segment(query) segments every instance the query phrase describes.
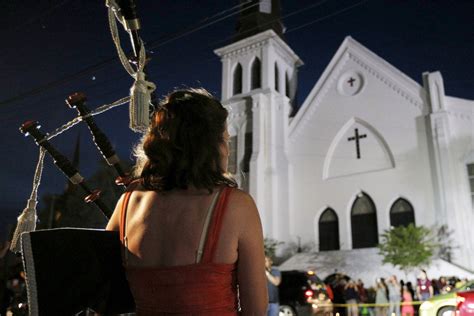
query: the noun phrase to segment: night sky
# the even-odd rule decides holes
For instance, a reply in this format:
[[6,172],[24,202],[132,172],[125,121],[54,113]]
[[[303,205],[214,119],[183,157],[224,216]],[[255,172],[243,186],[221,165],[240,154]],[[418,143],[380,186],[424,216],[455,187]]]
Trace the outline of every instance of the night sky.
[[[63,100],[72,92],[84,91],[89,99],[88,105],[91,109],[127,96],[132,80],[119,63],[108,27],[105,1],[79,0],[26,0],[22,1],[1,1],[0,6],[0,92],[1,172],[0,241],[7,224],[13,223],[24,207],[31,191],[32,179],[38,156],[38,148],[31,139],[21,135],[17,128],[25,121],[31,119],[40,121],[43,132],[49,132],[75,117],[76,111],[68,108]],[[290,46],[306,64],[299,69],[298,101],[302,103],[345,37],[349,35],[421,84],[421,72],[439,70],[443,75],[446,93],[451,96],[474,100],[474,1],[382,0],[328,0],[324,1],[304,0],[282,0],[282,16],[287,32],[285,36]],[[238,3],[233,0],[150,0],[137,2],[143,29],[141,35],[152,58],[148,68],[149,78],[157,84],[157,95],[161,96],[177,87],[203,86],[220,97],[221,65],[213,50],[230,43],[238,15],[231,8]],[[140,137],[128,129],[128,107],[125,105],[95,117],[96,122],[110,138],[122,160],[131,159],[131,147]],[[80,124],[51,141],[64,154],[71,157],[79,134],[81,143],[80,171],[87,179],[97,170],[100,154],[95,148],[85,125]],[[60,193],[65,189],[66,179],[47,156],[39,195]],[[122,42],[126,49],[130,49],[128,37],[123,35]],[[195,29],[210,22],[216,22],[199,30]]]

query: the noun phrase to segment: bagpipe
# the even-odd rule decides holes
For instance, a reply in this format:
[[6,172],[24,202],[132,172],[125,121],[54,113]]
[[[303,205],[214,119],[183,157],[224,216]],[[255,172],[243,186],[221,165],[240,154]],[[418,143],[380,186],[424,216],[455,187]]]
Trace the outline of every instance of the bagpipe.
[[[77,92],[67,97],[66,104],[77,111],[77,117],[50,133],[42,133],[39,122],[32,120],[24,122],[19,129],[26,136],[31,136],[39,149],[39,157],[33,181],[32,192],[25,208],[19,217],[9,250],[22,254],[26,277],[29,311],[30,315],[73,315],[88,308],[105,315],[133,312],[134,306],[121,261],[121,248],[118,233],[101,230],[74,228],[64,228],[35,231],[37,219],[37,194],[41,179],[44,159],[47,153],[52,157],[55,165],[68,179],[71,183],[81,188],[85,195],[84,202],[94,205],[108,220],[113,213],[101,199],[101,190],[91,187],[72,163],[49,141],[82,121],[86,124],[92,136],[92,140],[109,166],[113,166],[117,174],[116,184],[126,188],[131,179],[127,171],[123,169],[119,158],[106,135],[94,121],[94,116],[105,112],[115,107],[129,103],[130,127],[133,131],[142,133],[147,130],[151,111],[155,107],[152,102],[155,85],[146,78],[145,69],[147,58],[144,44],[139,34],[140,26],[135,0],[106,0],[110,30],[121,64],[134,80],[128,96],[90,111],[85,93]],[[121,47],[117,20],[129,35],[133,54],[130,59]]]

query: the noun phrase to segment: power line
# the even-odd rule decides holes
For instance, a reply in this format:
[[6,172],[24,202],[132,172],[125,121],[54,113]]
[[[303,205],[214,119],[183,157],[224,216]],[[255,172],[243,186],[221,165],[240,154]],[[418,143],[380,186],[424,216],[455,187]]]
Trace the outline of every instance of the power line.
[[[0,101],[0,106],[2,106],[22,100],[28,97],[36,95],[52,88],[60,86],[70,81],[81,77],[109,65],[113,62],[118,60],[118,56],[114,56],[105,59],[82,70],[76,73],[65,76],[57,80],[55,80],[44,85],[32,89],[28,91],[7,99]],[[152,48],[158,47],[175,40],[193,33],[230,17],[246,10],[253,6],[257,5],[258,3],[242,8],[237,11],[215,20],[208,22],[203,25],[197,25],[163,37],[164,42],[157,44],[161,39],[151,42]],[[217,16],[226,11],[232,10],[237,7],[241,7],[242,5],[234,6],[229,9],[224,10],[212,16]],[[243,4],[249,3],[247,2]]]
[[313,20],[293,28],[287,31],[286,33],[290,33],[308,26],[321,21],[335,16],[350,10],[354,8],[359,6],[368,1],[369,0],[364,0],[352,5],[344,8],[335,12],[319,18]]
[[[364,0],[327,15],[313,20],[307,23],[302,24],[288,30],[284,33],[290,33],[316,23],[343,13],[363,4],[369,0]],[[322,1],[294,11],[282,16],[281,19],[284,19],[301,13],[314,8],[323,4],[330,0],[322,0]],[[96,70],[102,68],[101,63],[98,63],[78,73],[74,76],[70,76],[64,79],[64,83],[68,82],[69,80],[78,78],[86,74],[90,71]],[[178,34],[173,38],[169,39],[167,42],[156,44],[153,48],[157,47],[162,46],[172,41],[195,32],[196,30],[191,30],[191,32],[184,31],[184,33]],[[123,74],[113,78],[100,83],[100,85],[95,85],[95,89],[96,87],[108,82],[115,81],[119,78],[126,77],[128,74]],[[212,43],[207,45],[207,47],[226,41],[233,36],[226,38],[222,40],[216,41]],[[271,20],[267,22],[269,24],[280,19],[278,18]],[[209,22],[207,26],[217,23],[217,21]],[[115,60],[116,56],[105,61],[103,62],[107,62],[110,60]],[[213,58],[209,58],[206,62],[215,59],[214,56]],[[248,31],[254,30],[259,27],[254,27]],[[35,94],[42,92],[34,90]],[[0,105],[4,105],[3,101]],[[201,51],[205,49],[201,49]],[[34,104],[38,104],[38,102]]]

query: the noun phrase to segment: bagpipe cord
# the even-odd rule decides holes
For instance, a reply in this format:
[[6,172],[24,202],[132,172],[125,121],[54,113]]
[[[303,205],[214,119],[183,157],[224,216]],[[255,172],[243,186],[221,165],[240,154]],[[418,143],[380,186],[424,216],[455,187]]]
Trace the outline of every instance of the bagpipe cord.
[[121,63],[125,69],[135,81],[130,90],[130,97],[131,97],[129,110],[130,120],[130,129],[136,132],[145,133],[149,125],[149,111],[151,100],[151,93],[156,89],[156,85],[152,82],[146,80],[145,77],[144,69],[146,62],[146,55],[143,41],[140,38],[140,47],[138,59],[138,66],[137,71],[134,70],[130,63],[121,46],[117,25],[117,19],[124,27],[123,18],[121,14],[120,9],[115,0],[107,0],[106,3],[108,10],[109,25],[113,41],[115,45]]

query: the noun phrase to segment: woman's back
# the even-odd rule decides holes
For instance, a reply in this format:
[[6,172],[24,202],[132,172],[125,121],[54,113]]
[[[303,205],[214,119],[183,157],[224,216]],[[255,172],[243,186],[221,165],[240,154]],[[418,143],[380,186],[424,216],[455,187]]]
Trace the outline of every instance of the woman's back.
[[[228,188],[220,188],[211,194],[205,191],[192,190],[163,193],[147,191],[138,186],[129,197],[126,214],[122,214],[123,199],[119,204],[107,229],[116,229],[114,217],[120,214],[118,226],[121,227],[124,218],[126,223],[124,232],[128,279],[137,304],[138,315],[165,315],[172,312],[181,315],[199,315],[198,312],[208,315],[237,315],[237,282],[240,287],[240,296],[243,313],[259,315],[252,311],[264,311],[266,302],[266,291],[253,291],[252,287],[259,288],[260,283],[265,284],[262,268],[258,264],[258,254],[245,253],[254,247],[248,247],[249,242],[258,242],[254,234],[258,234],[259,222],[255,221],[256,209],[251,198],[240,190]],[[220,196],[212,215],[206,240],[203,261],[196,264],[196,254],[205,224],[205,220],[213,199],[219,191]],[[238,253],[243,257],[237,266]],[[216,246],[211,250],[213,242]]]
[[[140,187],[134,190],[129,202],[126,223],[127,247],[129,251],[128,264],[132,266],[178,266],[194,264],[206,216],[215,193],[211,194],[206,190],[177,190],[165,193],[144,190]],[[244,213],[237,210],[239,196],[245,193],[235,191],[229,197],[217,245],[214,262],[231,264],[237,262],[238,234],[238,228],[237,223],[242,222]]]

